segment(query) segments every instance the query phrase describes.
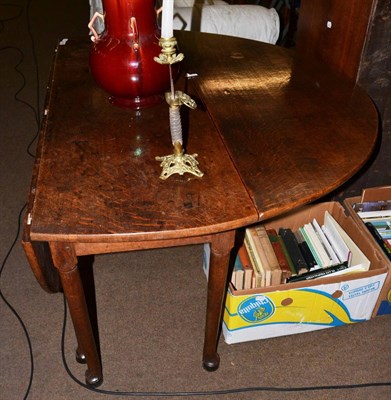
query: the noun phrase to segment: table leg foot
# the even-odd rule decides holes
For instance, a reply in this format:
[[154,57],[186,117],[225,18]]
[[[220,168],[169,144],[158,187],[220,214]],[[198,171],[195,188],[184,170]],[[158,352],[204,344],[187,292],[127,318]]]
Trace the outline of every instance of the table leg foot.
[[86,364],[87,362],[86,356],[78,347],[76,350],[75,357],[77,362],[81,364]]
[[203,360],[203,367],[206,371],[211,372],[216,371],[219,367],[220,362],[220,358],[218,354],[217,353],[214,355],[209,357],[205,357]]
[[217,350],[226,290],[226,283],[229,266],[231,250],[234,246],[235,232],[231,231],[220,234],[213,235],[210,242],[211,248],[209,273],[205,333],[203,356],[203,366],[206,371],[214,371],[218,369],[220,360]]
[[103,378],[102,374],[94,374],[92,373],[87,369],[85,376],[86,384],[93,387],[99,387],[103,382]]
[[86,361],[87,367],[85,377],[87,385],[97,387],[103,382],[103,378],[101,364],[91,324],[90,319],[78,266],[76,254],[71,244],[58,242],[51,242],[50,247],[52,253],[54,264],[59,272],[63,289],[68,305],[73,324],[78,345],[77,347],[76,358],[82,362]]

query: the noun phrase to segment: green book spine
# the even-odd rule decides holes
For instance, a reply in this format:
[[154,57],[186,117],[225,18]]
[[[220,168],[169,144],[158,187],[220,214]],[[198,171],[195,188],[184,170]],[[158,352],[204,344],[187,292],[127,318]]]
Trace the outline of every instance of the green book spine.
[[296,275],[296,269],[291,258],[283,241],[280,235],[278,235],[278,239],[281,245],[281,247],[287,260],[289,267],[291,271],[292,275]]
[[304,238],[307,243],[310,250],[315,259],[318,266],[320,266],[322,265],[321,261],[311,242],[308,236],[303,227],[300,227],[299,229]]

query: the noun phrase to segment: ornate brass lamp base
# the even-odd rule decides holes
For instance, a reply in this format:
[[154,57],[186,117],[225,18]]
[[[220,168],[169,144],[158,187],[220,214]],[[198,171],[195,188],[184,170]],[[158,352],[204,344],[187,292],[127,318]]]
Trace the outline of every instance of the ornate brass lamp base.
[[[170,155],[154,158],[161,163],[162,171],[160,178],[164,180],[175,174],[183,175],[185,173],[189,173],[201,178],[203,174],[198,167],[197,154],[189,155],[185,153],[182,147],[182,130],[179,110],[182,104],[187,106],[192,109],[196,108],[196,102],[183,92],[178,91],[174,91],[172,83],[172,89],[171,93],[166,93],[165,99],[169,105],[170,115],[170,125],[173,147],[174,145],[174,153]],[[182,61],[184,57],[183,53],[176,54],[176,48],[177,42],[174,36],[170,38],[160,38],[159,44],[162,49],[160,55],[153,59],[160,64],[168,64],[170,68],[171,83],[172,82],[171,67],[172,64]]]
[[182,53],[176,54],[176,48],[177,42],[175,37],[169,38],[159,38],[159,44],[162,50],[158,57],[154,57],[155,61],[160,64],[173,64],[181,61],[184,59],[184,55]]
[[198,165],[198,161],[196,160],[197,154],[189,155],[184,153],[182,146],[180,142],[176,142],[174,145],[174,153],[170,155],[154,158],[158,161],[161,161],[162,172],[160,178],[164,180],[175,174],[183,175],[185,173],[190,173],[198,177],[202,177],[203,173],[199,170]]

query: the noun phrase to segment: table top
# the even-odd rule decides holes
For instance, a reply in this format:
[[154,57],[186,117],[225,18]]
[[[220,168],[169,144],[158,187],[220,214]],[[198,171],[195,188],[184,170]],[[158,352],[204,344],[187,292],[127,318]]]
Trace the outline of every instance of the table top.
[[336,189],[361,169],[374,150],[378,137],[378,116],[372,101],[359,86],[332,71],[325,65],[311,59],[303,59],[292,49],[232,37],[215,35],[199,35],[196,40],[190,42],[181,31],[177,35],[182,50],[187,57],[189,70],[199,73],[198,84],[200,95],[221,134],[232,159],[259,212],[259,218],[263,220],[280,214],[288,210],[315,200]]
[[113,106],[107,100],[108,95],[95,85],[88,68],[88,54],[90,43],[70,40],[57,50],[45,108],[45,116],[40,134],[29,202],[30,239],[47,241],[112,242],[169,239],[205,235],[239,228],[276,215],[319,198],[339,186],[363,166],[373,150],[377,137],[377,114],[370,100],[361,89],[319,65],[295,58],[293,52],[275,46],[233,37],[191,32],[177,32],[178,42],[186,58],[185,69],[199,75],[194,80],[179,80],[177,90],[183,90],[180,85],[186,85],[186,92],[198,102],[198,109],[188,111],[186,150],[190,154],[197,153],[200,168],[204,174],[203,178],[175,175],[164,181],[160,179],[161,168],[155,157],[172,153],[167,104],[162,104],[138,113]]

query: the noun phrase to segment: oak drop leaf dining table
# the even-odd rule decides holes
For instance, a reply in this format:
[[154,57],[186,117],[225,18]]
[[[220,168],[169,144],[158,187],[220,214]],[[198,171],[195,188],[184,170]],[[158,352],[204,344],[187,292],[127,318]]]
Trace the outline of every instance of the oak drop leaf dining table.
[[88,65],[89,42],[75,39],[61,42],[56,49],[40,133],[24,225],[23,246],[30,265],[41,286],[49,292],[64,291],[76,334],[78,359],[87,364],[86,383],[97,387],[102,381],[102,371],[78,267],[79,256],[207,243],[211,245],[211,254],[207,296],[203,365],[206,370],[216,370],[219,365],[217,346],[230,257],[237,231],[249,225],[271,218],[318,199],[337,188],[362,168],[373,152],[377,141],[378,118],[372,102],[360,87],[316,61],[305,59],[291,50],[245,39],[196,32],[176,32],[176,38],[185,57],[182,75],[175,86],[196,100],[199,108],[182,112],[186,151],[190,154],[197,153],[200,168],[205,175],[201,178],[188,174],[171,176],[168,180],[160,180],[161,166],[154,158],[172,153],[167,103],[136,112],[113,106],[91,77]]

